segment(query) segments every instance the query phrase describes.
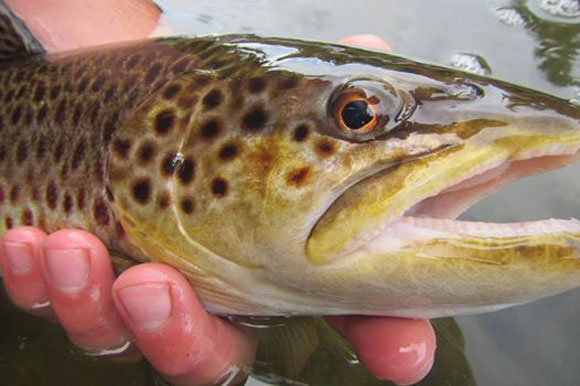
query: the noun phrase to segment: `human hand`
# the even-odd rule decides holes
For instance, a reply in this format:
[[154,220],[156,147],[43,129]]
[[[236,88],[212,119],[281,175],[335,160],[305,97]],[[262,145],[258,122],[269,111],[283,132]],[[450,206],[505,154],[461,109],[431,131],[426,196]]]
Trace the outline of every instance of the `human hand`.
[[[129,270],[115,280],[113,276],[108,253],[103,245],[92,236],[80,231],[61,231],[49,236],[30,228],[21,228],[9,232],[2,241],[5,285],[13,301],[26,311],[46,312],[47,308],[34,308],[40,304],[50,302],[57,318],[73,342],[86,349],[99,351],[122,346],[132,339],[155,368],[175,382],[185,384],[213,383],[232,374],[234,370],[250,364],[255,351],[256,339],[251,333],[233,326],[206,313],[186,279],[172,268],[157,264],[143,264]],[[416,382],[426,375],[434,361],[435,337],[429,321],[371,317],[343,316],[328,318],[329,322],[342,334],[352,342],[361,361],[377,378],[389,379],[401,384]],[[41,41],[50,51],[131,38],[146,37],[152,30],[150,20],[157,21],[158,15],[147,13],[147,17],[130,17],[123,19],[125,28],[107,35],[85,32],[62,34],[59,42],[46,27],[53,24],[36,21]],[[388,45],[380,39],[368,34],[343,40],[348,44],[356,44],[378,49],[387,49]],[[25,10],[19,14],[26,20]],[[116,29],[108,25],[108,33]],[[69,28],[76,28],[72,20]]]
[[[207,313],[199,302],[189,282],[173,268],[160,264],[142,264],[131,268],[114,279],[110,257],[104,245],[92,235],[80,230],[63,230],[48,236],[40,230],[28,227],[9,230],[3,237],[0,257],[5,287],[13,302],[22,309],[32,313],[45,315],[51,309],[71,340],[85,350],[100,352],[121,348],[132,340],[154,367],[172,381],[181,384],[199,385],[216,382],[249,366],[255,353],[257,338],[251,331],[237,327]],[[413,383],[424,377],[432,365],[435,342],[433,331],[428,321],[391,318],[352,316],[337,316],[326,318],[338,331],[351,341],[361,361],[375,377],[403,384]]]

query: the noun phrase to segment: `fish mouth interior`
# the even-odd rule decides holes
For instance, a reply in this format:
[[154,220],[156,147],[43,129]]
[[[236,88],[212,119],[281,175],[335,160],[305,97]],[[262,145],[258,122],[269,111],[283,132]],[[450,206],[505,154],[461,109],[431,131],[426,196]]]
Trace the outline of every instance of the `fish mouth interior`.
[[555,148],[539,153],[528,154],[471,176],[467,176],[463,181],[444,189],[435,195],[416,203],[404,212],[399,219],[387,225],[385,232],[404,225],[411,232],[424,231],[466,234],[475,237],[514,237],[538,234],[570,232],[580,232],[580,221],[573,218],[568,220],[560,219],[554,219],[525,222],[504,223],[476,222],[456,220],[461,214],[486,197],[511,182],[524,177],[543,173],[569,165],[580,158],[580,151],[578,147],[570,149],[561,149]]

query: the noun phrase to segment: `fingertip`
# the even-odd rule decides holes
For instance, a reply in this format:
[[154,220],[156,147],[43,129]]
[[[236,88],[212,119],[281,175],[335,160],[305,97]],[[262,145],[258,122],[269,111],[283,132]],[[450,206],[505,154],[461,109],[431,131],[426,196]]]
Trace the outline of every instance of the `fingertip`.
[[173,381],[179,383],[190,382],[196,384],[215,383],[239,364],[248,362],[254,350],[251,339],[232,326],[206,312],[186,278],[173,268],[160,264],[148,263],[132,267],[126,271],[118,278],[113,287],[113,298],[118,311],[134,338],[136,344],[154,367]]
[[340,42],[343,44],[357,46],[361,47],[374,49],[388,51],[386,52],[391,52],[392,50],[388,42],[381,38],[375,35],[369,34],[358,34],[360,35],[355,35],[341,39]]
[[359,359],[376,378],[388,380],[400,385],[407,385],[417,383],[427,375],[433,365],[436,346],[436,339],[434,331],[428,320],[418,320],[378,317],[349,317],[337,328],[352,342]]
[[115,310],[111,296],[111,289],[114,279],[114,275],[108,250],[98,238],[84,231],[78,230],[62,230],[48,236],[44,241],[41,261],[42,271],[47,287],[52,306],[60,323],[71,340],[83,349],[99,352],[121,347],[127,343],[126,332]]
[[41,246],[47,235],[40,230],[30,227],[20,227],[7,231],[3,236],[0,257],[0,267],[3,271],[3,279],[6,290],[13,302],[20,308],[33,314],[44,315],[49,304],[47,289],[42,274],[40,264]]

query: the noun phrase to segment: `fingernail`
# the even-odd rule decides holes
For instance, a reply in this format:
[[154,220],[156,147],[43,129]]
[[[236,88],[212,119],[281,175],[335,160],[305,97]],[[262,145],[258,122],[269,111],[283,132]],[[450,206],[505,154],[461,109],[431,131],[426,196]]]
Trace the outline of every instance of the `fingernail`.
[[87,251],[83,249],[48,249],[46,252],[46,259],[47,269],[51,283],[61,291],[67,294],[76,294],[85,287],[88,281],[90,265],[89,264],[89,257]]
[[33,257],[31,245],[23,243],[5,242],[4,245],[5,259],[9,270],[12,275],[22,275],[30,272],[33,266]]
[[157,329],[163,325],[170,317],[172,310],[172,299],[170,293],[170,289],[168,283],[148,283],[139,285],[129,286],[122,289],[118,290],[119,297],[125,309],[134,323],[140,328],[149,332]]

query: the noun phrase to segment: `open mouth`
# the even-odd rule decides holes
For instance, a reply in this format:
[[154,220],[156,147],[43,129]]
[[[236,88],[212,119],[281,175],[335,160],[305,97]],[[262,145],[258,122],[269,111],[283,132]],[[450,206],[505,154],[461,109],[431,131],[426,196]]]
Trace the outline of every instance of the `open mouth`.
[[569,232],[580,233],[580,221],[576,219],[549,219],[536,221],[509,223],[476,222],[456,220],[459,216],[478,202],[508,184],[520,178],[543,173],[569,165],[580,158],[580,148],[576,147],[570,148],[554,147],[541,152],[529,153],[496,166],[467,175],[462,181],[444,189],[437,194],[416,203],[406,210],[400,218],[386,225],[371,243],[380,243],[383,249],[396,248],[415,239],[435,238],[442,235],[457,234],[485,238],[505,238]]

